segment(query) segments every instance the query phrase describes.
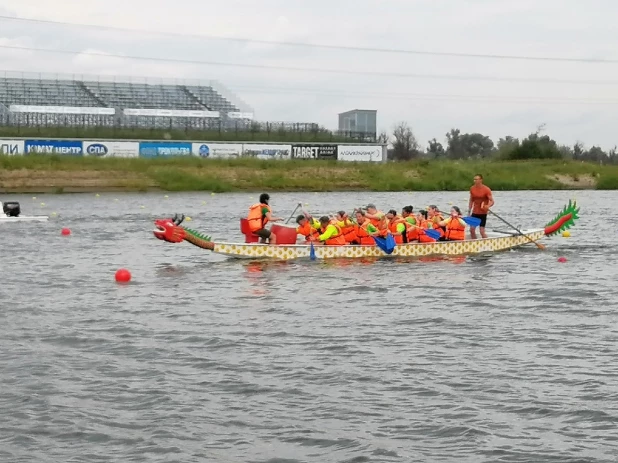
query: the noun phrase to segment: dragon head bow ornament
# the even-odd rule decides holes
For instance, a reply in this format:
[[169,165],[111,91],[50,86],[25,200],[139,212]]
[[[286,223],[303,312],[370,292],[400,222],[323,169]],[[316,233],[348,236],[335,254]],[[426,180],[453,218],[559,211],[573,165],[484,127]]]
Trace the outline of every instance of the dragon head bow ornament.
[[153,231],[154,236],[159,239],[171,243],[179,243],[183,241],[187,241],[199,247],[212,250],[215,244],[211,242],[211,237],[202,234],[198,232],[182,226],[181,225],[185,218],[184,213],[180,217],[176,213],[173,218],[158,219],[154,221],[155,227]]

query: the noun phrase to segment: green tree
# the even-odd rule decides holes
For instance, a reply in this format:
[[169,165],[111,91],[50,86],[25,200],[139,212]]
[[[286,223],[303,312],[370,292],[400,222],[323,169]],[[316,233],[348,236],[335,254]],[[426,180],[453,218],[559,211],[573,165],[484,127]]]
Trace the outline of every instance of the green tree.
[[432,157],[439,158],[444,156],[445,154],[445,150],[442,144],[436,140],[436,138],[431,139],[428,143],[427,153],[431,155]]
[[531,134],[521,142],[519,146],[510,152],[507,159],[519,160],[530,159],[558,159],[562,158],[562,154],[555,140],[546,135],[540,136],[538,132]]
[[494,151],[494,143],[490,138],[479,133],[471,133],[461,134],[460,129],[453,129],[446,135],[448,144],[447,153],[448,157],[452,159],[462,159],[474,157],[479,158],[485,158],[491,156]]
[[392,158],[395,160],[410,160],[416,158],[420,155],[420,146],[409,125],[405,122],[401,122],[395,125],[393,132],[393,139],[394,137],[393,145]]

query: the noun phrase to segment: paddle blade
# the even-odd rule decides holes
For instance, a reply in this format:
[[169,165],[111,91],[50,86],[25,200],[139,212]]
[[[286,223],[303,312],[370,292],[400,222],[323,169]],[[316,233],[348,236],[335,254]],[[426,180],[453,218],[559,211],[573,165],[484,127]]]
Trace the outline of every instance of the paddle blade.
[[391,254],[394,250],[396,246],[396,243],[393,235],[389,233],[386,238],[386,243],[387,251],[386,249],[387,254]]
[[310,249],[310,260],[316,260],[316,256],[314,247],[313,242],[311,242]]
[[423,232],[429,237],[433,239],[437,240],[440,238],[440,234],[437,230],[431,229],[423,229]]
[[462,220],[470,226],[475,227],[479,226],[481,222],[481,219],[474,217],[468,216],[466,217],[462,217]]
[[381,250],[387,254],[391,254],[394,250],[395,246],[395,242],[393,237],[390,233],[386,238],[378,237],[374,236],[373,238],[376,244]]

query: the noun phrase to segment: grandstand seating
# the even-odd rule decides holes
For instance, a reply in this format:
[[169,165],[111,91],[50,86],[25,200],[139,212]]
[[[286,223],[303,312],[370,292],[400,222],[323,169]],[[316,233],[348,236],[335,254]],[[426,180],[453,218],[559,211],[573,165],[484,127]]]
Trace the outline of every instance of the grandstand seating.
[[[46,126],[110,126],[156,128],[208,129],[225,126],[250,125],[251,120],[228,116],[228,113],[241,112],[238,105],[226,98],[209,85],[156,84],[99,80],[53,79],[0,76],[0,112],[4,114],[0,121],[2,125]],[[219,112],[218,118],[210,112],[209,117],[193,117],[158,115],[124,115],[124,109],[202,111]],[[66,111],[58,108],[52,112],[44,112],[30,108],[20,108],[19,112],[11,109],[11,105],[38,106],[53,106],[74,109]],[[115,114],[75,114],[75,108],[87,109],[108,108],[115,110]]]

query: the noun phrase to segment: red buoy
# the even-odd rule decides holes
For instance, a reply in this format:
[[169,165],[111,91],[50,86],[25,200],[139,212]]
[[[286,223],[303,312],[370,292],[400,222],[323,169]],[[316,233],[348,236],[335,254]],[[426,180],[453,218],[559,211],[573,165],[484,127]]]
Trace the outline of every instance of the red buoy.
[[128,283],[131,279],[131,274],[127,269],[121,268],[115,273],[115,278],[116,282],[123,283]]
[[567,261],[566,257],[559,257],[558,260],[558,262],[563,263],[567,262]]
[[71,234],[71,230],[68,228],[62,228],[61,233],[63,236],[67,236]]

